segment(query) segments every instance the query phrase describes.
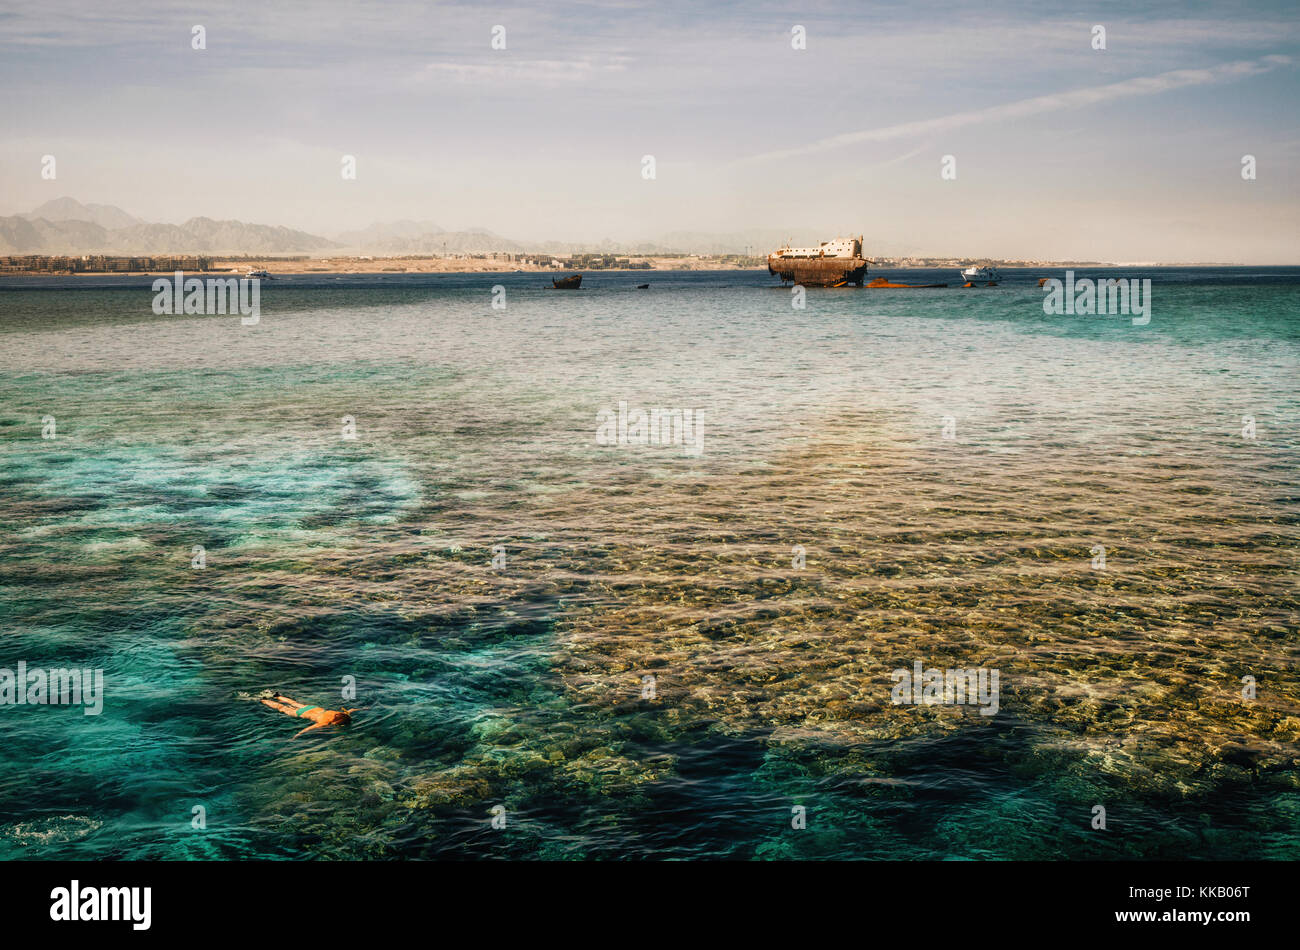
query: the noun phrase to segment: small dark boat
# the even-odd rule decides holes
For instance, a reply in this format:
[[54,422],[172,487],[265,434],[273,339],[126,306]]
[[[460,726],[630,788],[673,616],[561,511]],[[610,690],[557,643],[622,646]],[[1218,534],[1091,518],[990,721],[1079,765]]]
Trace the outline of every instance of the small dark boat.
[[579,289],[581,284],[582,278],[582,274],[578,274],[558,279],[553,279],[553,289]]
[[637,289],[647,289],[649,288],[649,284],[647,283],[645,284],[637,285]]

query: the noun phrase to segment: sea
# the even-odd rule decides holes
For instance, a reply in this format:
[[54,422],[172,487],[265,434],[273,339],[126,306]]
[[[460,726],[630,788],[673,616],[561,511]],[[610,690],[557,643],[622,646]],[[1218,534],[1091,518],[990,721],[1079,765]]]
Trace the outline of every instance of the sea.
[[[955,271],[875,271],[869,274],[946,289],[793,289],[758,271],[591,271],[577,291],[553,290],[540,274],[290,274],[261,282],[259,316],[154,313],[154,277],[8,277],[0,280],[0,859],[1015,860],[1300,858],[1300,594],[1300,267],[1077,268],[1074,279],[1150,280],[1147,315],[1046,313],[1041,278],[1065,278],[1062,268],[1006,269],[998,287],[963,288]],[[102,705],[18,701],[17,665],[102,673]],[[257,702],[266,690],[326,709],[354,709],[351,725],[297,734],[306,723]],[[951,670],[983,671],[997,693],[981,702],[918,685]]]

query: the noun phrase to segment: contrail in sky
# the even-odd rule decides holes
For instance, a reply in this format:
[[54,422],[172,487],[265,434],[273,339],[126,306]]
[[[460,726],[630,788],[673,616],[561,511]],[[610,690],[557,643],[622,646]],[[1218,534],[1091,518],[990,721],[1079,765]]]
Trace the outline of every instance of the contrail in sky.
[[733,161],[733,165],[794,157],[828,150],[862,142],[877,142],[952,130],[960,127],[1071,109],[1124,98],[1153,95],[1180,88],[1218,83],[1261,74],[1292,63],[1292,58],[1282,55],[1269,55],[1256,60],[1238,61],[1208,68],[1176,70],[1148,77],[1139,77],[1115,83],[1036,97],[996,106],[942,117],[847,133],[816,140],[797,147],[762,153]]

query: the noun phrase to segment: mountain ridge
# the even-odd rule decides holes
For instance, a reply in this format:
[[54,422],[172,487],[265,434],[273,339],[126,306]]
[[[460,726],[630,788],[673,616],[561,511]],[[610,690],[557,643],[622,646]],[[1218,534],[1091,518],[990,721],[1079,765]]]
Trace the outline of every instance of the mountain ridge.
[[602,253],[626,256],[651,256],[659,254],[751,254],[759,256],[791,239],[797,244],[815,244],[827,238],[803,227],[780,231],[770,228],[724,233],[677,230],[651,239],[620,242],[609,241],[514,240],[480,227],[449,231],[432,221],[408,219],[373,223],[365,228],[346,230],[327,237],[287,227],[197,216],[178,224],[147,222],[115,206],[82,202],[66,196],[45,202],[30,212],[0,217],[0,255],[66,255],[107,254],[140,256],[162,254],[250,255],[351,253],[374,256],[439,256],[492,253],[555,255]]
[[58,255],[103,254],[136,255],[167,254],[249,254],[298,253],[328,250],[341,246],[323,237],[286,227],[194,216],[180,225],[146,222],[113,205],[84,204],[68,196],[45,202],[31,212],[0,217],[0,255]]

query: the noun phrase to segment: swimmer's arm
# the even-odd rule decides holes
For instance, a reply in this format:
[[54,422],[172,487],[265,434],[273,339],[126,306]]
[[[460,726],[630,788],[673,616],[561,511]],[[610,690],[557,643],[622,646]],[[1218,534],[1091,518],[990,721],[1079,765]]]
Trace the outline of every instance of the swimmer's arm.
[[318,723],[307,727],[295,734],[294,738],[298,737],[309,731],[316,729],[322,728],[324,724]]

